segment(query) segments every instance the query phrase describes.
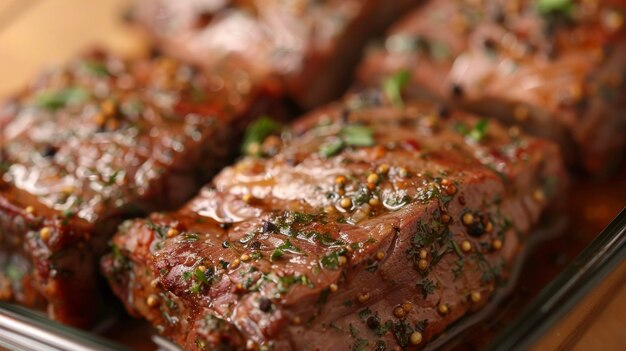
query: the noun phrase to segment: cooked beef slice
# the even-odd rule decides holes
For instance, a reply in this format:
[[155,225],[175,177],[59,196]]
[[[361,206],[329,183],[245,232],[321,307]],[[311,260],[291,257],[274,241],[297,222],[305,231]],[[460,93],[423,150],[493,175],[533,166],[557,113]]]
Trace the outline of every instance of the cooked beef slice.
[[28,306],[46,308],[53,319],[82,327],[89,322],[97,305],[95,282],[99,274],[97,255],[103,252],[110,237],[123,220],[157,210],[175,209],[196,194],[197,190],[228,161],[237,147],[238,129],[272,99],[272,89],[253,85],[251,79],[239,71],[228,75],[227,67],[209,74],[167,58],[126,61],[99,52],[84,56],[67,65],[42,75],[2,107],[0,119],[0,298],[19,302]]
[[484,306],[516,260],[531,229],[561,194],[567,180],[556,144],[519,133],[519,128],[504,129],[496,120],[480,119],[462,112],[444,111],[430,103],[415,102],[392,108],[379,92],[364,92],[315,111],[278,136],[270,136],[264,141],[261,156],[246,158],[222,171],[202,193],[177,212],[152,214],[148,219],[126,221],[112,240],[112,252],[102,260],[102,267],[114,290],[132,315],[145,318],[162,334],[189,350],[238,350],[242,349],[301,350],[380,350],[423,346],[454,322]]
[[421,1],[417,0],[398,0],[394,1],[374,0],[297,0],[293,1],[273,0],[240,1],[232,0],[196,0],[190,1],[136,0],[132,15],[133,20],[146,30],[156,42],[157,47],[168,54],[208,66],[232,57],[240,57],[258,73],[280,77],[288,94],[303,107],[311,107],[338,97],[348,85],[350,76],[368,40],[384,31],[387,26]]
[[587,171],[597,174],[609,170],[624,153],[626,137],[626,34],[624,23],[626,5],[621,1],[567,1],[555,2],[498,0],[489,2],[433,0],[410,14],[391,29],[383,45],[373,45],[357,72],[358,78],[363,85],[379,85],[389,75],[402,70],[409,70],[412,78],[406,94],[415,97],[426,97],[462,107],[476,113],[496,116],[508,123],[520,123],[530,133],[550,138],[560,143],[570,164],[583,166]]

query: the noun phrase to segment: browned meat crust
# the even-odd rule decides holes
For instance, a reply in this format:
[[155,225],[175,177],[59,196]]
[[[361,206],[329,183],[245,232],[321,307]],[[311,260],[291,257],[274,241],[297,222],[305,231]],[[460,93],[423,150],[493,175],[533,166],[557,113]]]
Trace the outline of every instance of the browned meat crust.
[[384,30],[391,22],[422,1],[416,0],[397,0],[393,1],[377,0],[296,0],[292,1],[266,0],[241,1],[235,0],[195,0],[189,1],[137,0],[133,13],[134,20],[147,30],[156,41],[159,48],[172,55],[209,66],[231,57],[240,57],[260,74],[275,75],[282,79],[288,94],[299,102],[302,107],[311,107],[338,97],[348,85],[350,75],[367,41]]
[[482,307],[508,273],[531,228],[565,186],[565,176],[557,146],[549,142],[519,134],[518,129],[507,130],[494,121],[487,122],[459,112],[442,111],[428,103],[412,103],[397,109],[387,106],[376,91],[347,97],[343,102],[317,110],[279,138],[270,136],[264,143],[271,146],[264,157],[248,157],[221,172],[214,181],[214,188],[207,188],[178,212],[152,214],[148,219],[126,221],[113,240],[113,253],[105,257],[101,267],[131,314],[145,318],[163,334],[189,350],[238,350],[243,348],[281,350],[384,350],[422,346],[459,318]]
[[96,256],[104,251],[108,239],[122,220],[156,210],[173,209],[187,201],[232,156],[240,127],[262,106],[266,105],[273,93],[269,86],[263,87],[242,71],[222,67],[209,74],[167,58],[160,58],[127,62],[99,52],[76,60],[70,64],[41,76],[2,108],[0,116],[0,263],[0,297],[31,306],[46,307],[51,317],[75,325],[84,325],[90,320],[97,305],[94,283],[98,275]]
[[535,7],[540,2],[527,0],[469,1],[434,0],[412,13],[392,28],[383,46],[373,47],[358,71],[359,80],[366,85],[378,85],[387,75],[406,68],[412,72],[412,83],[408,95],[433,98],[483,114],[494,115],[509,123],[519,123],[533,134],[551,138],[561,144],[571,164],[583,165],[591,173],[600,173],[615,166],[616,160],[623,154],[626,137],[626,29],[624,23],[626,5],[623,1],[565,1],[550,11]]

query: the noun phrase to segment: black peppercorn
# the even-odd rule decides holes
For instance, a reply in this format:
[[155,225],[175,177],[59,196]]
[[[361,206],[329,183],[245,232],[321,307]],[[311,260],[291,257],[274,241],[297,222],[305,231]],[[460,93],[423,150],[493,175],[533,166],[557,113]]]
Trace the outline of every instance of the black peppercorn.
[[380,323],[378,319],[375,317],[371,316],[366,320],[366,324],[368,327],[369,328],[374,330],[380,327]]
[[57,147],[51,145],[47,145],[42,149],[41,154],[42,156],[47,158],[54,157],[55,154],[57,153],[58,149]]
[[264,312],[269,312],[272,306],[272,305],[271,301],[267,298],[265,297],[261,297],[259,300],[259,309]]
[[264,221],[263,223],[262,232],[265,233],[270,233],[275,231],[276,229],[276,225],[268,221]]
[[455,82],[452,86],[452,89],[451,89],[453,97],[458,98],[462,97],[464,93],[462,86],[456,83]]
[[438,108],[438,115],[439,117],[444,119],[450,117],[450,112],[449,108],[444,105],[440,105]]

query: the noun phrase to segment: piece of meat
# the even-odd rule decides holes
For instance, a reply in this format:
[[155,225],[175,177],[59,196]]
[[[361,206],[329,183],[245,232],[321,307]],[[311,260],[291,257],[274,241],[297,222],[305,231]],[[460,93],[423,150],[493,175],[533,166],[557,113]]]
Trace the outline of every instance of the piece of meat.
[[156,41],[158,48],[172,55],[209,66],[234,56],[243,58],[260,74],[275,75],[281,78],[289,95],[305,108],[315,106],[339,96],[346,88],[355,65],[358,61],[368,40],[384,31],[387,26],[421,1],[417,0],[398,0],[394,1],[374,0],[254,0],[248,1],[226,0],[199,0],[177,1],[155,0],[136,0],[131,18],[145,28]]
[[264,87],[240,70],[224,67],[210,74],[168,58],[126,61],[96,51],[41,76],[1,108],[0,118],[0,298],[19,302],[28,306],[46,308],[53,319],[82,327],[89,322],[98,305],[95,283],[99,276],[98,260],[112,234],[123,220],[157,210],[174,209],[183,204],[222,167],[233,157],[242,125],[274,101],[271,83]]
[[555,2],[555,8],[537,8],[541,2],[526,0],[502,0],[487,2],[463,0],[459,1],[434,0],[410,14],[391,29],[383,45],[372,46],[358,70],[358,80],[365,85],[378,85],[389,75],[405,69],[411,71],[411,83],[406,91],[409,96],[436,99],[481,114],[493,115],[509,123],[520,123],[527,131],[559,142],[570,164],[582,165],[590,173],[599,174],[614,167],[623,154],[626,138],[626,57],[625,2],[612,0]]
[[238,350],[243,348],[281,350],[390,350],[424,345],[461,317],[484,306],[520,252],[530,229],[561,193],[567,181],[557,145],[519,133],[519,128],[505,129],[494,120],[488,122],[460,112],[442,110],[429,103],[406,103],[403,108],[391,108],[379,92],[365,92],[313,112],[279,137],[272,136],[265,140],[266,157],[248,157],[221,172],[201,194],[177,212],[152,214],[148,219],[126,221],[112,240],[113,252],[102,260],[102,267],[114,290],[132,315],[146,318],[159,332],[189,350]]

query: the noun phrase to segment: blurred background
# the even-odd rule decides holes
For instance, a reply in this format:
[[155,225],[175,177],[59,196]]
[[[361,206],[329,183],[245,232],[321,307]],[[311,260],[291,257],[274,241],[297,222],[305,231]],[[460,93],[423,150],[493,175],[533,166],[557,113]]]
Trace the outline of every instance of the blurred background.
[[123,16],[128,6],[129,0],[0,0],[0,96],[6,96],[22,86],[40,70],[55,64],[62,63],[78,53],[99,45],[111,48],[115,51],[127,54],[139,52],[145,48],[145,43],[137,32],[130,30],[124,23]]

